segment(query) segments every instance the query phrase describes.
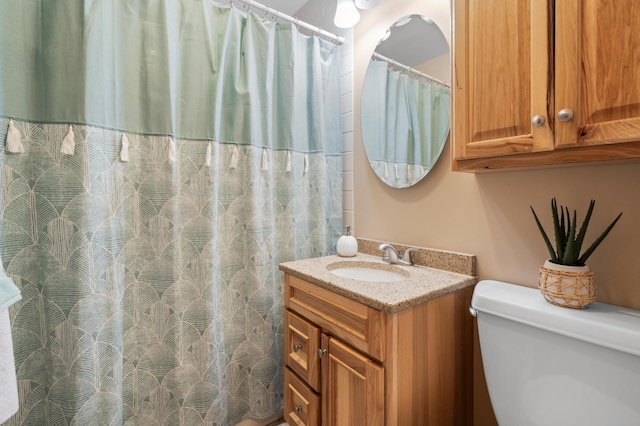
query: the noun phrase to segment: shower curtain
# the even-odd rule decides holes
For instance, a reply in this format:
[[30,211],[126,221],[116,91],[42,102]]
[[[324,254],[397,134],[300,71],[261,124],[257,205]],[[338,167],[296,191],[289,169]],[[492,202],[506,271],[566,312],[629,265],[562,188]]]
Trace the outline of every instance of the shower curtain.
[[378,89],[363,91],[362,106],[361,113],[363,117],[374,117],[369,125],[363,127],[363,140],[367,141],[367,157],[376,174],[393,186],[400,187],[409,187],[421,180],[426,172],[432,169],[443,150],[450,126],[450,89],[432,83],[420,81],[405,74],[389,69],[388,63],[383,61],[370,61],[366,74],[367,87]]
[[232,425],[245,418],[264,418],[283,408],[283,278],[278,262],[330,254],[341,230],[341,152],[338,48],[332,43],[300,34],[292,24],[263,22],[261,16],[215,5],[207,0],[86,0],[42,1],[4,0],[0,4],[0,141],[13,143],[0,151],[0,249],[5,270],[22,291],[22,300],[10,309],[21,410],[5,425]]

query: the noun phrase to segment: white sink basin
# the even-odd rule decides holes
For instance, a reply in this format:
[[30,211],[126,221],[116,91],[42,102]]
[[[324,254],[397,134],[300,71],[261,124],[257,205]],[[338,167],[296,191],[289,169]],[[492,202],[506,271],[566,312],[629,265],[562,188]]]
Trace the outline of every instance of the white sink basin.
[[381,264],[370,262],[337,262],[327,265],[327,268],[331,274],[341,277],[362,281],[377,282],[392,282],[401,281],[405,279],[409,276],[408,272],[400,268],[389,265]]

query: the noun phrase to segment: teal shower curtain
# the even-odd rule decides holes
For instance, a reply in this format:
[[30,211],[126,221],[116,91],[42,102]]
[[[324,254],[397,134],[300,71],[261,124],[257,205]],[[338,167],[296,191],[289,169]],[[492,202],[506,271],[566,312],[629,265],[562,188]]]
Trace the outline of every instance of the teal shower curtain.
[[22,300],[10,309],[21,410],[5,425],[232,425],[247,417],[269,417],[283,407],[283,278],[277,263],[331,253],[341,230],[341,152],[338,48],[332,43],[300,34],[291,24],[263,22],[260,16],[218,6],[207,0],[80,0],[42,1],[4,0],[0,4],[0,142],[18,141],[24,152],[0,151],[0,247],[4,268],[22,292]]
[[367,156],[372,167],[378,176],[391,185],[397,187],[409,187],[424,177],[425,173],[432,169],[444,148],[450,127],[450,89],[445,87],[418,80],[400,72],[389,69],[388,63],[383,61],[371,61],[367,69],[365,81],[366,90],[363,90],[361,113],[363,117],[372,117],[363,128],[363,138],[366,142]]

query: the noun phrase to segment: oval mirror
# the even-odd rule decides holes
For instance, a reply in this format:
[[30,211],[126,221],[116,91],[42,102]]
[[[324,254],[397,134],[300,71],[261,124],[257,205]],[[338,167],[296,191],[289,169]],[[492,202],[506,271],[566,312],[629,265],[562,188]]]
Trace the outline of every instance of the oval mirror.
[[409,15],[395,22],[380,40],[371,58],[364,80],[361,101],[361,131],[366,153],[370,164],[377,176],[388,185],[397,188],[405,188],[416,184],[433,168],[441,153],[448,137],[450,126],[450,87],[447,82],[450,78],[450,50],[446,39],[440,28],[432,20],[421,15]]

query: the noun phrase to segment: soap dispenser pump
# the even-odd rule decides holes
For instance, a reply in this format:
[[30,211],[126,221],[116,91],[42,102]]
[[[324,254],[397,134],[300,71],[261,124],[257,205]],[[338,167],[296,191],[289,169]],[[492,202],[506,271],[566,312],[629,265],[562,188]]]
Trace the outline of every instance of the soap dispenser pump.
[[339,256],[346,257],[351,257],[355,256],[358,250],[358,246],[356,238],[350,234],[350,226],[346,226],[344,229],[344,234],[338,239],[337,246],[337,251]]

